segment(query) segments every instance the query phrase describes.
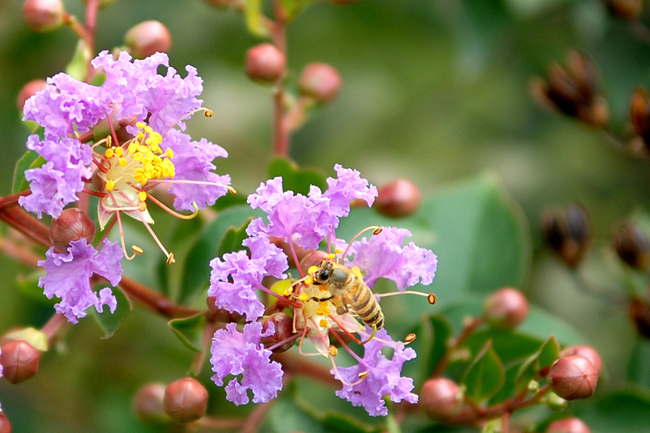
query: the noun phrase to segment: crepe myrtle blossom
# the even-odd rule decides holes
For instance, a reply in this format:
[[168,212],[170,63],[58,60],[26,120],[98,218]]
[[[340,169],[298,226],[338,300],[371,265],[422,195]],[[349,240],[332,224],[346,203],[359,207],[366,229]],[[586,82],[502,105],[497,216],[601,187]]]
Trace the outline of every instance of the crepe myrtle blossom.
[[[314,185],[307,196],[283,189],[282,178],[278,177],[260,185],[256,192],[247,198],[251,207],[263,209],[267,216],[252,221],[247,228],[248,237],[243,244],[248,249],[226,254],[213,260],[209,296],[214,297],[216,306],[245,316],[247,322],[240,332],[233,323],[215,333],[212,348],[213,381],[220,386],[227,375],[242,376],[241,383],[234,380],[227,385],[227,398],[237,404],[249,403],[248,391],[253,392],[253,402],[265,402],[274,397],[282,385],[280,365],[270,359],[270,352],[283,350],[298,339],[300,354],[325,356],[332,362],[332,374],[344,385],[337,395],[350,401],[353,405],[362,406],[374,417],[388,414],[383,399],[386,395],[394,402],[407,401],[413,403],[418,401],[412,379],[400,376],[403,363],[415,357],[415,351],[404,346],[415,338],[411,334],[403,341],[393,341],[385,330],[363,325],[356,306],[348,300],[342,309],[340,300],[333,296],[327,284],[314,283],[318,266],[314,265],[305,270],[298,266],[299,280],[289,279],[289,255],[298,264],[298,248],[316,257],[314,264],[325,260],[361,278],[370,289],[380,277],[395,281],[398,292],[380,294],[374,293],[375,299],[400,293],[409,293],[426,296],[431,303],[435,302],[435,295],[407,290],[411,285],[432,283],[437,265],[437,258],[432,252],[405,241],[411,234],[408,230],[394,227],[371,227],[361,232],[347,243],[335,237],[340,218],[349,215],[351,200],[362,200],[371,206],[377,194],[376,188],[360,176],[360,172],[335,165],[336,177],[327,179],[328,188],[324,192]],[[288,335],[281,335],[271,319],[273,313],[283,311],[292,316],[293,328]],[[337,350],[329,341],[333,336],[357,363],[352,366],[337,366]],[[363,346],[364,356],[358,357],[341,335]],[[260,291],[274,297],[275,301],[266,306],[257,296]],[[266,288],[267,276],[279,281],[270,288]],[[277,246],[278,239],[287,244],[287,253]],[[326,251],[317,251],[322,243]],[[370,238],[362,237],[371,230]],[[310,349],[305,344],[306,340],[312,344]]]

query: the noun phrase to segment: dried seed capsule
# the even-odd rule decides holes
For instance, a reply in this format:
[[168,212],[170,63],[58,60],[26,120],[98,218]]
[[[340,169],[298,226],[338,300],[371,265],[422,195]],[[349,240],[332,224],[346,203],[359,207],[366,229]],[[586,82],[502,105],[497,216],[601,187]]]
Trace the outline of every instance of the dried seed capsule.
[[630,223],[625,223],[615,232],[613,241],[614,247],[619,257],[628,265],[635,269],[643,271],[647,270],[650,265],[650,241],[644,232],[638,227]]
[[571,267],[575,267],[579,264],[587,249],[589,241],[591,236],[589,218],[585,209],[579,205],[573,204],[569,204],[564,208],[552,209],[545,211],[542,217],[542,227],[546,242],[557,255],[562,259],[564,263]]
[[186,423],[198,420],[205,414],[207,408],[208,394],[204,386],[194,378],[187,377],[178,380],[168,385],[165,391],[163,402],[165,411],[171,418],[180,423]]
[[650,339],[650,306],[646,300],[635,296],[630,303],[628,312],[633,323],[639,335],[646,338]]
[[642,0],[603,0],[610,14],[619,19],[629,21],[637,19],[641,13],[642,7]]

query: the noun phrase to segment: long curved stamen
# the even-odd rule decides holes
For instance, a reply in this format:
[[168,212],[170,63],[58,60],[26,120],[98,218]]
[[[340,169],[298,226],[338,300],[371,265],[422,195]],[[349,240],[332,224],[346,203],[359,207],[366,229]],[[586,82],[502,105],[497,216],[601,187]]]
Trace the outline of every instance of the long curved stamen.
[[341,345],[343,347],[360,363],[362,363],[363,359],[361,358],[353,351],[351,349],[345,341],[335,332],[331,332],[337,340]]
[[364,345],[370,341],[375,337],[377,330],[377,329],[376,325],[373,324],[372,328],[373,330],[370,336],[364,341],[359,344]]
[[194,110],[186,114],[180,118],[173,124],[166,129],[165,129],[161,135],[165,135],[174,127],[180,122],[187,119],[196,113],[204,110],[206,118],[207,117],[213,117],[214,113],[213,111],[209,109],[204,107],[200,107],[200,108]]
[[[369,375],[369,371],[365,371],[358,374],[359,380],[355,382],[351,383],[345,381],[339,372],[338,368],[334,359],[334,355],[330,351],[331,356],[329,357],[332,363],[333,369],[335,372],[335,376],[339,381],[345,385],[352,387],[359,384],[365,380]],[[329,347],[335,349],[333,345]]]
[[416,291],[410,291],[406,290],[408,291],[394,292],[378,294],[374,294],[375,296],[380,297],[385,297],[401,295],[406,294],[411,294],[419,296],[427,297],[428,302],[433,305],[437,302],[437,298],[435,294]]
[[128,254],[125,243],[125,240],[123,227],[120,215],[120,212],[116,212],[116,219],[118,223],[120,234],[121,243],[124,255],[127,260],[131,260],[135,258],[136,254],[135,253],[131,256]]
[[364,233],[367,231],[371,230],[373,231],[373,235],[377,235],[382,232],[382,228],[379,226],[369,226],[359,232],[349,241],[348,246],[342,256],[342,257],[346,257],[351,246],[357,238],[358,238]]
[[198,215],[199,211],[198,205],[194,202],[191,202],[195,210],[192,214],[188,215],[181,214],[173,210],[164,204],[152,195],[143,190],[140,190],[145,193],[147,198],[164,210],[170,214],[180,219],[189,220],[194,218]]

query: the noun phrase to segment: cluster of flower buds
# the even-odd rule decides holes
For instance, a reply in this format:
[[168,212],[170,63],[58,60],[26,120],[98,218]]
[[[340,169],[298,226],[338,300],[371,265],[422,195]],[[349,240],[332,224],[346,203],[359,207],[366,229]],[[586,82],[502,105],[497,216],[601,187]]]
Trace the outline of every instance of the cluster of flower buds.
[[607,104],[600,92],[598,83],[596,67],[585,55],[575,51],[570,51],[566,67],[556,63],[550,64],[547,72],[548,76],[546,80],[542,79],[535,79],[532,84],[532,90],[535,97],[541,102],[587,124],[598,127],[603,127],[608,123],[609,113]]
[[604,3],[609,13],[616,18],[627,21],[637,20],[642,10],[643,6],[642,0],[603,0]]
[[546,243],[558,256],[565,264],[571,267],[576,267],[580,262],[586,252],[591,235],[589,217],[584,207],[571,203],[562,208],[552,209],[545,211],[542,217],[542,228]]

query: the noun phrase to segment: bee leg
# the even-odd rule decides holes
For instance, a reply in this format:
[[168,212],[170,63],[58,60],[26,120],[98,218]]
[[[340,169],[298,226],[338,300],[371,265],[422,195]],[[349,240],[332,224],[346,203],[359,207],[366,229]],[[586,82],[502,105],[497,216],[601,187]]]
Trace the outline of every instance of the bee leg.
[[347,306],[345,305],[341,306],[339,306],[336,311],[338,315],[342,315],[348,312],[349,310]]
[[331,300],[334,297],[332,296],[324,298],[322,298],[311,297],[307,300],[313,300],[318,302]]

